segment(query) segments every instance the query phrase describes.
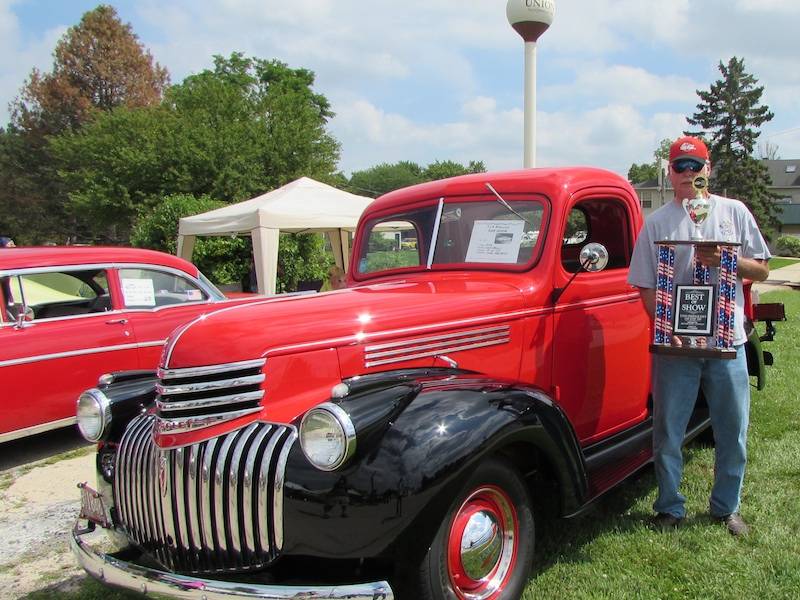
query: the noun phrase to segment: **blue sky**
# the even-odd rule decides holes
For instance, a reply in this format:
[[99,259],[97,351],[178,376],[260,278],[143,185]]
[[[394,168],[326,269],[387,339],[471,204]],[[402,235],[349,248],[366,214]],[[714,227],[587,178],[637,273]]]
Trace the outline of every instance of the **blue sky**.
[[[340,168],[348,174],[384,162],[409,160],[424,164],[437,160],[483,160],[489,169],[519,168],[522,163],[523,43],[506,21],[506,0],[405,0],[399,3],[375,0],[123,0],[110,2],[176,82],[212,65],[212,55],[239,52],[313,70],[317,77],[315,89],[328,97],[336,113],[329,130],[342,144]],[[800,71],[797,67],[800,2],[792,0],[556,0],[555,20],[538,44],[537,79],[538,117],[537,165],[587,164],[626,173],[631,163],[649,162],[660,139],[680,135],[698,100],[696,89],[705,90],[720,77],[717,65],[735,55],[745,59],[746,68],[766,87],[762,102],[770,106],[776,117],[762,128],[761,150],[774,145],[780,158],[800,158]],[[56,40],[98,3],[81,0],[0,0],[0,124],[8,122],[7,108],[33,67],[49,71]]]

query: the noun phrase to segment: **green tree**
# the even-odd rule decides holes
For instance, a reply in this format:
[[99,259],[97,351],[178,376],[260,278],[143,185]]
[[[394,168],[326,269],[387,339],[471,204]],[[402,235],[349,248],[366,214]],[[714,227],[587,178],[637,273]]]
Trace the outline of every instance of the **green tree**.
[[409,161],[401,161],[393,164],[382,163],[370,168],[352,173],[349,184],[350,189],[355,193],[366,195],[378,196],[393,190],[423,182],[423,169],[419,164]]
[[409,161],[400,161],[394,164],[382,163],[368,169],[354,172],[351,176],[349,186],[350,190],[357,194],[377,196],[406,186],[465,174],[486,172],[486,168],[482,161],[470,161],[467,166],[450,160],[434,162],[423,168],[419,164]]
[[629,169],[627,177],[629,181],[635,184],[656,180],[658,176],[658,167],[652,163],[645,163],[639,164],[633,163]]
[[759,135],[759,127],[774,116],[767,106],[760,104],[764,87],[756,85],[758,80],[745,71],[744,60],[733,56],[727,64],[718,63],[722,78],[711,85],[708,91],[697,90],[700,101],[692,118],[687,118],[688,123],[698,129],[687,133],[708,139],[713,172],[711,183],[712,190],[742,200],[750,209],[766,237],[778,227],[776,196],[768,191],[771,180],[766,166],[754,156],[755,142]]
[[466,174],[479,173],[486,172],[486,167],[482,161],[472,161],[466,166],[456,162],[447,160],[448,161],[437,161],[428,165],[423,171],[422,176],[424,181],[433,181]]
[[98,110],[107,111],[119,106],[146,106],[158,103],[168,80],[167,70],[157,64],[135,35],[130,24],[122,24],[113,6],[102,5],[84,14],[79,24],[69,29],[56,45],[52,72],[43,74],[34,68],[19,97],[12,104],[12,122],[21,130],[52,134],[81,127]]
[[[177,232],[180,218],[197,214],[225,206],[224,202],[216,201],[207,196],[196,197],[189,194],[174,194],[166,197],[150,211],[139,218],[132,231],[130,242],[134,246],[167,252],[174,255],[177,250]],[[247,275],[250,249],[249,241],[240,237],[201,237],[197,239],[193,251],[192,260],[204,274],[217,284],[226,284],[240,282]]]
[[79,131],[62,137],[53,144],[73,206],[97,222],[96,237],[107,231],[118,242],[127,242],[130,226],[139,214],[151,210],[162,198],[171,194],[206,195],[225,202],[239,201],[267,191],[304,175],[322,179],[333,176],[340,146],[326,131],[326,123],[333,114],[325,97],[312,91],[314,76],[309,70],[290,68],[280,62],[246,58],[236,52],[228,58],[214,57],[214,70],[206,70],[169,89],[161,107],[116,110],[100,116]]
[[628,180],[635,184],[640,183],[657,180],[662,160],[667,160],[669,155],[669,149],[672,141],[669,138],[660,140],[659,146],[654,152],[654,160],[652,163],[632,164],[628,172]]
[[16,238],[26,243],[49,241],[66,242],[82,235],[81,222],[67,204],[67,196],[49,144],[52,138],[66,132],[75,131],[98,114],[122,106],[145,106],[159,103],[168,78],[166,70],[154,63],[150,54],[139,42],[130,25],[121,23],[114,9],[108,6],[100,6],[84,15],[79,24],[69,29],[56,45],[52,70],[46,74],[34,69],[12,106],[12,122],[3,136],[0,160],[0,178],[3,182],[0,198],[5,214],[26,216],[21,223],[17,217],[4,217]]

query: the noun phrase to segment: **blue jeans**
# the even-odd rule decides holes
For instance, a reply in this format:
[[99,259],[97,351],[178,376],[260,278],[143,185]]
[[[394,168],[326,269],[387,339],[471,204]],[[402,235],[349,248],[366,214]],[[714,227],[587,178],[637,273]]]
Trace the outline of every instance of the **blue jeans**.
[[734,360],[706,359],[658,355],[653,355],[654,432],[653,437],[655,470],[658,483],[658,496],[653,506],[655,512],[685,517],[685,498],[679,491],[683,468],[682,443],[701,385],[709,407],[715,443],[714,483],[710,499],[710,511],[713,516],[721,517],[738,511],[746,461],[746,439],[749,420],[750,390],[744,345],[739,345]]

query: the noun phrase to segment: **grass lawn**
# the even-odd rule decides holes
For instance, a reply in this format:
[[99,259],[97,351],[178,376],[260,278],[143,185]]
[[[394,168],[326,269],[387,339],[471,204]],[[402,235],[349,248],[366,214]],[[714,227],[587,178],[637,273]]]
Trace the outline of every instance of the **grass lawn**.
[[[666,600],[707,599],[764,600],[800,598],[800,404],[797,384],[800,380],[800,326],[796,317],[800,312],[800,293],[792,291],[763,293],[762,302],[785,302],[789,322],[779,323],[777,340],[764,346],[775,355],[775,365],[769,369],[767,388],[761,392],[753,390],[749,444],[749,463],[741,511],[753,529],[749,537],[737,540],[706,515],[713,470],[713,448],[694,443],[688,448],[683,491],[688,498],[688,519],[680,530],[664,534],[651,531],[648,526],[656,485],[651,467],[620,486],[578,519],[538,523],[536,564],[523,598],[528,599],[657,599]],[[74,593],[61,593],[45,590],[29,595],[27,600],[128,600],[142,596],[110,590],[87,578]]]
[[597,504],[589,513],[576,519],[542,524],[537,541],[537,564],[523,598],[606,599],[787,599],[800,597],[800,404],[797,384],[800,380],[799,324],[796,316],[800,311],[800,293],[790,291],[762,294],[762,302],[784,302],[789,321],[778,324],[777,340],[764,346],[775,355],[775,365],[769,368],[767,388],[760,392],[753,390],[749,442],[749,461],[743,496],[742,513],[751,526],[751,535],[745,539],[735,539],[706,515],[713,472],[713,448],[693,443],[688,449],[682,492],[687,496],[688,519],[681,529],[666,534],[653,532],[647,526],[656,486],[652,468],[647,469]]
[[771,258],[769,261],[769,266],[772,270],[792,265],[800,262],[800,258],[787,258],[779,257],[777,258]]

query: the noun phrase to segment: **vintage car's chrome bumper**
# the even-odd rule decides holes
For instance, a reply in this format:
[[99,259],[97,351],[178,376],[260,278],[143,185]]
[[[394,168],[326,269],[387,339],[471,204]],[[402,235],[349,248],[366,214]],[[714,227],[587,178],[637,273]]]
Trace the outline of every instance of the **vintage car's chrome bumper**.
[[71,543],[72,549],[82,567],[92,576],[106,584],[160,598],[172,598],[184,600],[209,600],[250,599],[269,600],[316,599],[361,600],[393,600],[394,596],[388,582],[380,582],[332,586],[299,586],[265,585],[211,580],[165,572],[124,561],[95,550],[83,537],[90,531],[81,528],[79,520],[74,527]]

